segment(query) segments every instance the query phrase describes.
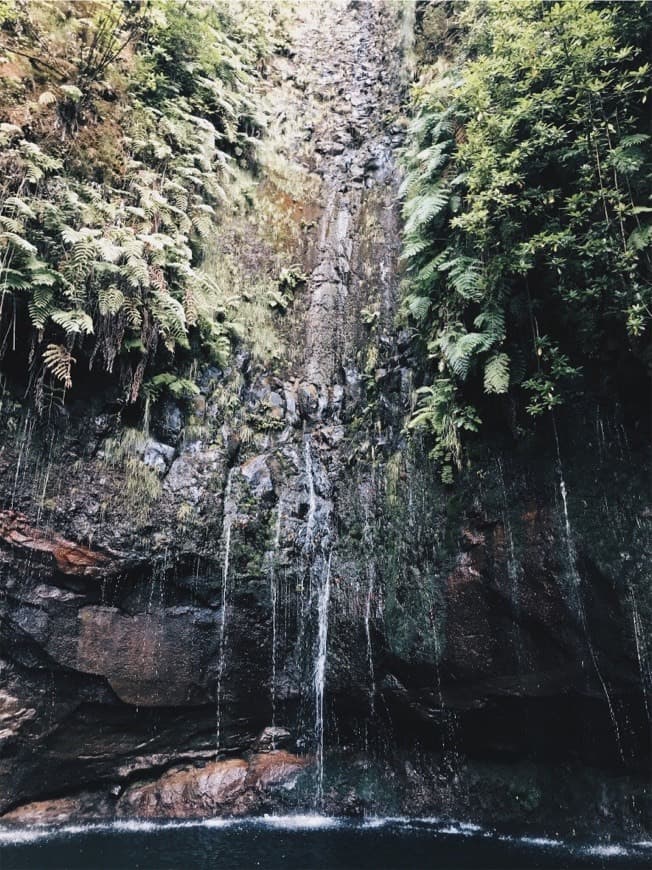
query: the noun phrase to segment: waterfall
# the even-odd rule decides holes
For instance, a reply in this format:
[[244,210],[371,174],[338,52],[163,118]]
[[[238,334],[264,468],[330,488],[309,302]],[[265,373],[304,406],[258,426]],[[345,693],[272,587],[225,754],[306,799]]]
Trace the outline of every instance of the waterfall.
[[314,671],[315,723],[317,774],[316,806],[320,806],[323,800],[324,764],[324,696],[327,656],[328,624],[328,617],[331,577],[331,561],[332,553],[328,555],[318,593],[318,603],[317,607],[318,625],[317,648]]
[[216,693],[216,758],[219,753],[221,746],[222,683],[225,663],[226,631],[227,621],[229,564],[230,554],[232,524],[234,507],[231,496],[233,467],[228,472],[224,494],[223,515],[223,529],[222,533],[223,547],[222,589],[221,600],[221,619],[219,633],[218,671]]
[[523,674],[523,650],[520,615],[520,581],[522,577],[522,569],[516,554],[513,531],[509,514],[509,503],[503,468],[502,460],[498,457],[497,462],[503,502],[503,522],[507,547],[507,572],[511,587],[511,593],[512,611],[514,623],[514,641],[516,657],[519,674]]
[[[276,565],[280,542],[282,518],[282,500],[279,498],[272,554],[269,563],[270,594],[272,617],[272,659],[271,694],[272,716],[272,729],[276,727],[276,683],[277,661],[278,585]],[[275,748],[275,738],[272,738],[272,748]]]
[[365,547],[365,556],[368,560],[367,567],[367,574],[368,582],[365,601],[364,622],[370,683],[370,717],[374,719],[375,713],[376,689],[373,650],[370,625],[372,604],[375,588],[376,563],[373,554],[373,538],[369,521],[369,505],[365,504],[364,518],[363,540]]
[[304,552],[310,561],[309,573],[311,588],[310,602],[312,607],[316,597],[316,637],[312,673],[313,682],[315,751],[317,771],[317,782],[315,798],[315,806],[321,806],[323,799],[324,769],[324,699],[326,674],[332,551],[329,547],[330,531],[330,511],[325,501],[318,497],[315,484],[316,468],[309,435],[307,435],[304,444],[305,470],[308,494],[308,510],[306,518],[306,532],[304,542]]
[[607,684],[602,674],[590,634],[581,592],[581,579],[577,567],[577,558],[573,534],[568,507],[568,497],[556,425],[553,417],[553,426],[557,455],[559,478],[559,486],[563,510],[566,546],[569,570],[579,617],[592,663],[606,701],[613,727],[619,757],[625,762],[619,726]]
[[364,617],[364,621],[367,649],[367,655],[369,668],[370,686],[370,717],[373,719],[375,715],[375,706],[376,690],[373,651],[370,628],[371,608],[374,591],[375,569],[375,564],[372,560],[367,569],[369,583],[368,583]]
[[315,521],[317,507],[316,494],[314,482],[314,474],[312,453],[311,453],[309,436],[307,436],[304,442],[304,451],[305,471],[308,484],[309,507],[306,522],[306,528],[305,549],[311,552],[314,548],[313,545]]
[[649,664],[647,647],[645,635],[642,625],[634,591],[632,584],[628,582],[628,590],[630,599],[635,643],[643,692],[643,700],[648,722],[652,723],[652,714],[648,697],[650,692],[649,687],[652,683],[652,678]]

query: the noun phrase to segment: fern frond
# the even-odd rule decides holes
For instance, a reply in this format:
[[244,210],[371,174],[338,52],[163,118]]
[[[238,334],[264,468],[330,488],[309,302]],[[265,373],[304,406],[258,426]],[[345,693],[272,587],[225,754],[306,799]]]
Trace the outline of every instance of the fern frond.
[[0,269],[0,289],[3,293],[8,291],[28,289],[31,285],[32,281],[30,272],[27,270],[21,270],[10,268]]
[[430,311],[431,305],[431,301],[428,297],[418,296],[408,297],[407,306],[410,313],[414,320],[420,323],[426,319]]
[[114,285],[104,288],[98,289],[98,305],[100,313],[104,316],[109,316],[116,315],[121,309],[125,301],[125,297],[121,290]]
[[15,214],[19,214],[29,219],[36,219],[37,215],[33,208],[26,202],[18,196],[10,196],[5,199],[4,206],[8,209],[12,210]]
[[484,374],[484,389],[487,394],[502,394],[508,391],[510,380],[510,374],[509,359],[508,355],[504,353],[500,353],[491,358],[485,365]]
[[72,364],[77,361],[63,345],[49,344],[43,354],[43,360],[46,367],[53,375],[58,380],[62,381],[67,389],[72,388],[71,371]]
[[0,233],[0,244],[2,241],[26,255],[35,255],[37,252],[37,248],[26,239],[17,233],[9,231]]
[[403,259],[409,261],[427,249],[432,244],[431,240],[424,236],[417,234],[406,238],[401,255]]
[[454,373],[462,380],[466,378],[474,358],[479,351],[486,350],[487,340],[484,333],[474,333],[454,334],[446,333],[439,338],[439,345],[446,361]]
[[126,296],[124,299],[123,305],[128,325],[135,329],[139,329],[141,327],[143,318],[142,313],[142,303],[132,297]]
[[635,251],[641,251],[652,245],[652,224],[648,224],[634,230],[630,235],[628,241],[629,246]]
[[28,310],[31,322],[39,330],[43,329],[53,310],[53,293],[50,287],[42,285],[35,286],[31,297],[28,303]]
[[635,133],[621,138],[618,144],[618,147],[623,148],[629,148],[639,146],[648,143],[652,137],[648,134],[642,133]]
[[69,259],[66,265],[66,271],[69,277],[76,282],[83,280],[90,274],[91,268],[97,254],[95,242],[93,239],[87,236],[82,236],[74,242],[71,250]]
[[59,279],[61,274],[49,268],[39,260],[28,263],[31,274],[31,280],[34,285],[38,285],[52,287]]
[[187,345],[186,328],[186,317],[182,304],[167,293],[155,290],[151,297],[152,302],[151,306],[154,317],[162,333],[171,338],[174,342]]
[[7,231],[15,235],[20,235],[25,230],[24,224],[19,220],[12,217],[0,215],[0,225]]
[[437,187],[424,194],[416,196],[406,202],[403,212],[406,219],[405,228],[406,235],[412,233],[428,224],[436,218],[441,216],[449,202],[450,193],[447,188]]
[[439,265],[440,271],[447,272],[454,290],[464,299],[472,301],[479,301],[482,294],[484,274],[481,262],[474,258],[461,255]]
[[130,255],[123,269],[124,274],[129,285],[135,289],[145,288],[149,287],[150,283],[148,266],[145,260],[141,257],[134,255]]
[[502,341],[505,336],[505,313],[497,308],[491,308],[483,311],[474,319],[474,325],[481,330],[487,335],[487,339],[490,345],[496,344]]
[[92,318],[84,311],[80,309],[76,309],[71,311],[59,310],[55,310],[50,314],[52,321],[63,328],[67,334],[93,334],[94,328]]

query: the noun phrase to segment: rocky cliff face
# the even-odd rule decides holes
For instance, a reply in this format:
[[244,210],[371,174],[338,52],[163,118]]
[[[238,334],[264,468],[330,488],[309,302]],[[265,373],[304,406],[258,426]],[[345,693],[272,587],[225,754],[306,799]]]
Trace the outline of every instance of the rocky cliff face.
[[75,816],[198,816],[316,805],[332,812],[446,812],[553,827],[572,813],[578,827],[595,827],[596,815],[616,827],[645,825],[652,679],[648,647],[652,599],[649,587],[650,511],[644,435],[618,405],[578,407],[526,446],[498,440],[484,444],[453,489],[442,487],[424,452],[401,434],[413,380],[408,341],[393,328],[398,286],[397,150],[401,146],[404,57],[411,25],[405,11],[387,3],[302,4],[291,56],[279,59],[269,78],[270,154],[257,191],[257,217],[226,220],[215,261],[230,263],[229,279],[251,286],[283,264],[294,296],[276,325],[277,356],[256,349],[270,340],[253,328],[229,371],[208,370],[198,377],[201,393],[190,407],[160,402],[126,464],[113,461],[124,423],[102,391],[80,391],[65,411],[55,408],[47,425],[7,402],[2,410],[8,433],[0,457],[3,491],[0,530],[1,619],[0,808],[8,820],[54,820]]

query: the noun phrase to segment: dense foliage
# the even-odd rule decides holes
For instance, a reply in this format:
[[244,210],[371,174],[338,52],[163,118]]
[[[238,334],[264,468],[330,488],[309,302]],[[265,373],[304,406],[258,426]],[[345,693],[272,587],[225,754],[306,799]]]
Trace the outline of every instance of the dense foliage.
[[542,3],[538,0],[491,0],[448,5],[454,17],[442,20],[441,7],[436,8],[439,45],[455,43],[454,60],[426,69],[414,92],[417,113],[409,133],[404,190],[406,283],[403,308],[427,354],[426,376],[412,425],[429,429],[435,438],[434,455],[441,460],[445,480],[461,462],[464,433],[476,431],[492,397],[500,396],[517,428],[581,390],[589,373],[615,367],[624,355],[649,363],[652,293],[650,268],[652,164],[650,157],[649,95],[651,76],[645,53],[652,29],[652,7],[645,3],[593,3],[588,0]]
[[201,268],[205,252],[217,232],[234,167],[255,170],[256,144],[264,125],[256,101],[256,83],[275,44],[276,5],[241,4],[227,0],[150,0],[146,3],[104,0],[51,3],[46,0],[1,0],[0,9],[0,69],[4,68],[0,107],[0,358],[17,357],[14,365],[29,366],[31,387],[37,397],[52,384],[68,389],[83,366],[114,372],[126,400],[134,403],[144,390],[192,390],[190,381],[176,376],[179,353],[225,365],[237,324],[237,294],[220,286]]

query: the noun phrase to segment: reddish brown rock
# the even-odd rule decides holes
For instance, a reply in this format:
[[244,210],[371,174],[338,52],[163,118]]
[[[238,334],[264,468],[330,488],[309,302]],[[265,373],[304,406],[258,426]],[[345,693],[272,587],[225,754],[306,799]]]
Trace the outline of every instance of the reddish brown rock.
[[118,810],[120,815],[153,818],[184,818],[217,814],[244,792],[248,766],[243,759],[230,759],[198,768],[183,768],[168,772],[153,783],[130,789],[121,799]]
[[54,567],[63,574],[79,576],[91,576],[101,570],[106,570],[112,561],[108,556],[98,551],[87,548],[54,534],[47,533],[30,525],[26,516],[14,510],[0,511],[0,539],[14,548],[47,554],[52,557]]
[[220,815],[236,815],[254,811],[261,792],[273,787],[289,783],[310,763],[311,759],[296,756],[283,750],[255,755],[248,764],[244,759],[230,759],[212,763],[200,768],[186,767],[170,771],[154,782],[131,788],[121,798],[118,807],[118,815],[125,817],[156,818],[193,818]]
[[2,822],[8,822],[23,825],[49,825],[65,823],[82,818],[107,818],[111,816],[113,809],[106,797],[83,792],[74,796],[70,797],[32,802],[21,806],[2,816]]
[[263,789],[289,782],[307,766],[311,763],[311,758],[303,756],[297,756],[284,750],[277,750],[270,752],[262,753],[254,756],[250,762],[247,780],[247,784],[258,789]]

